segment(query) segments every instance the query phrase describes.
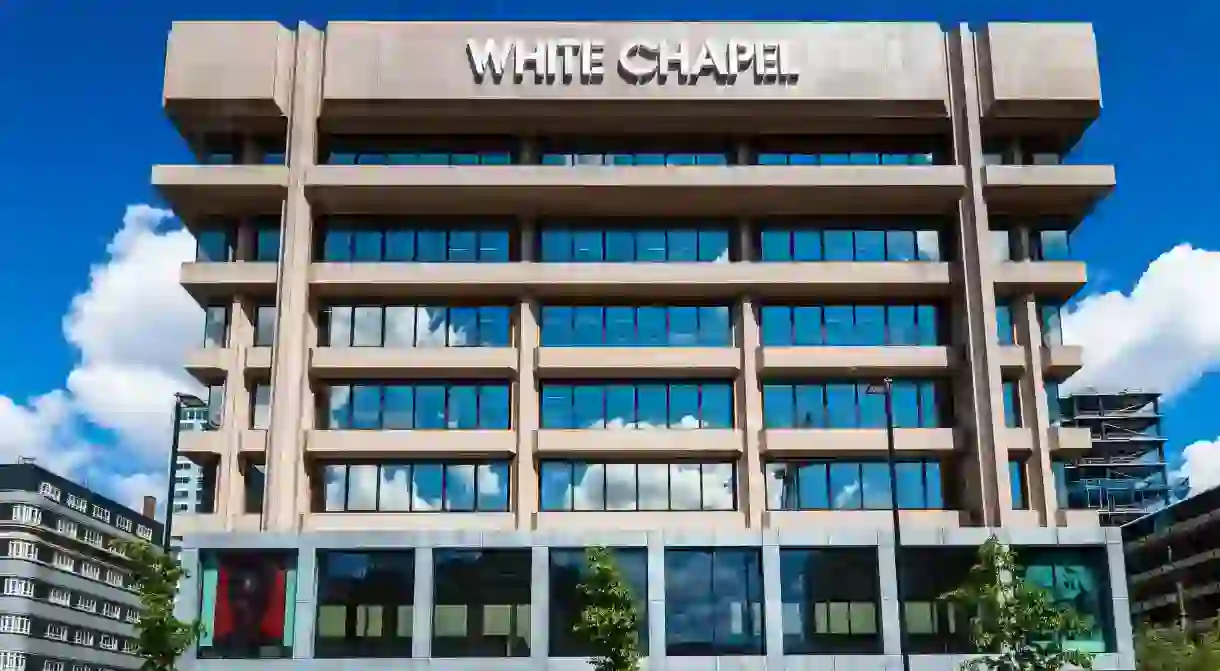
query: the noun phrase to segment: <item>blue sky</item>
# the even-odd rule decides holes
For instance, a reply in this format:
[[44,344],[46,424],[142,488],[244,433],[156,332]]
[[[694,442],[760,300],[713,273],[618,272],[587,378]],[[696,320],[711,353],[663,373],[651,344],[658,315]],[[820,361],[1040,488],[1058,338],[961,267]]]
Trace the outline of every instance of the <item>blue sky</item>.
[[[1220,287],[1220,253],[1182,252],[1160,259],[1139,295],[1129,295],[1151,263],[1176,246],[1187,242],[1196,250],[1220,250],[1220,225],[1212,202],[1219,173],[1214,160],[1220,145],[1220,97],[1215,88],[1214,26],[1220,19],[1220,3],[1186,0],[1152,11],[1122,2],[971,1],[811,3],[786,0],[766,4],[683,0],[652,4],[609,1],[513,3],[487,0],[423,3],[359,0],[331,3],[314,0],[227,0],[117,3],[10,0],[0,3],[0,134],[1,221],[7,237],[0,249],[0,294],[10,317],[10,328],[0,329],[0,421],[22,421],[25,428],[0,436],[0,456],[61,447],[58,441],[92,445],[94,456],[127,454],[108,450],[114,435],[90,425],[99,417],[70,392],[42,410],[25,407],[31,398],[84,383],[80,351],[105,364],[114,351],[140,350],[136,331],[148,329],[138,305],[120,310],[95,302],[89,327],[65,341],[64,320],[74,296],[100,288],[90,280],[90,267],[105,262],[128,205],[159,202],[148,183],[150,164],[189,161],[183,144],[163,117],[160,102],[165,36],[173,19],[269,19],[321,23],[333,19],[544,19],[927,20],[980,23],[989,20],[1086,20],[1094,23],[1099,44],[1104,98],[1104,113],[1077,149],[1076,160],[1117,164],[1119,188],[1073,238],[1074,251],[1090,265],[1089,296],[1109,292],[1077,324],[1076,332],[1109,357],[1089,370],[1092,379],[1108,384],[1119,378],[1140,386],[1163,382],[1170,368],[1173,386],[1183,388],[1170,405],[1167,427],[1174,447],[1220,438],[1220,375],[1220,301],[1200,283]],[[138,473],[149,468],[147,451],[129,459],[88,463],[88,469]],[[108,317],[124,317],[106,337],[113,342],[90,351],[87,343]],[[182,240],[160,235],[166,248],[181,248]],[[108,389],[103,396],[122,397],[124,389]]]

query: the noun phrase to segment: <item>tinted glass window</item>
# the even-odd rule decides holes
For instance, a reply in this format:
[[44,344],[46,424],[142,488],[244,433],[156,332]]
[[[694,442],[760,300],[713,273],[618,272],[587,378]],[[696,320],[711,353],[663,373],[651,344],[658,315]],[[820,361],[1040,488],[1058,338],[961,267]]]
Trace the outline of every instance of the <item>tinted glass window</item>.
[[458,550],[436,549],[434,553],[434,595],[432,655],[439,658],[451,657],[530,657],[531,587],[532,554],[530,550]]
[[876,549],[863,549],[781,549],[780,554],[780,570],[783,623],[784,653],[790,655],[827,654],[877,654],[882,652],[878,566]]
[[[550,601],[549,622],[549,644],[551,657],[590,657],[594,652],[582,637],[574,632],[586,599],[578,588],[589,572],[585,549],[553,549],[549,553],[549,597]],[[645,656],[648,650],[648,632],[647,551],[643,548],[611,548],[613,561],[632,594],[639,625],[637,630],[638,650]]]
[[315,656],[322,658],[366,657],[411,657],[413,627],[414,573],[415,569],[413,551],[344,552],[326,551],[318,552],[317,614],[315,624]]
[[540,463],[540,509],[544,511],[727,510],[737,510],[736,487],[736,465],[732,462],[708,463],[677,462],[667,463],[596,462],[545,460]]
[[426,461],[403,461],[362,464],[329,463],[322,466],[323,486],[319,492],[317,510],[324,512],[362,511],[367,512],[501,512],[509,511],[509,466],[505,461],[455,463]]
[[544,383],[541,387],[541,426],[545,429],[725,429],[734,427],[732,385],[727,382],[706,382],[683,384],[664,381],[650,382],[624,382],[562,384]]
[[[840,382],[817,382],[805,384],[763,384],[764,426],[771,429],[825,429],[862,428],[885,429],[884,391],[876,390],[867,382],[844,381]],[[937,428],[945,425],[949,412],[941,405],[947,400],[939,382],[928,380],[895,380],[892,385],[892,405],[894,425],[899,428]]]
[[718,548],[714,549],[671,549],[665,551],[666,651],[671,656],[762,655],[764,642],[764,617],[762,575],[760,551],[756,549]]
[[319,428],[337,430],[363,429],[370,430],[399,430],[403,429],[454,430],[478,429],[503,430],[510,428],[510,397],[508,384],[499,382],[484,384],[473,383],[448,385],[427,383],[391,384],[349,384],[331,385],[323,390],[326,412],[318,413]]

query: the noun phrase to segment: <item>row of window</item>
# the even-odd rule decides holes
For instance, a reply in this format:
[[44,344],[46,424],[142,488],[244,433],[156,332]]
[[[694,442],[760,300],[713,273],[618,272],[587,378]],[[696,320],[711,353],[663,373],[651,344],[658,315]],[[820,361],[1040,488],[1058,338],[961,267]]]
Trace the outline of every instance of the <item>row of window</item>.
[[[664,648],[668,657],[766,654],[765,581],[779,580],[780,622],[783,654],[880,654],[883,650],[879,564],[876,548],[781,548],[775,573],[764,569],[760,549],[736,547],[708,548],[666,548],[660,568],[664,573]],[[588,657],[592,647],[574,631],[584,605],[579,585],[590,575],[584,548],[549,548],[544,604],[534,604],[532,549],[436,549],[431,554],[430,650],[433,658],[524,658],[533,654],[532,607],[546,606],[549,656]],[[416,630],[416,555],[410,550],[331,550],[319,552],[314,655],[319,658],[410,657]],[[293,620],[282,605],[290,588],[274,591],[241,620],[233,616],[232,596],[215,586],[251,574],[278,585],[293,580],[293,557],[263,552],[208,554],[203,559],[202,611],[210,617],[199,645],[199,656],[210,658],[291,657]],[[974,548],[911,548],[903,551],[901,593],[908,651],[918,654],[971,653],[969,613],[938,598],[965,580],[976,558]],[[1019,549],[1020,570],[1027,581],[1045,588],[1056,603],[1071,603],[1085,620],[1085,630],[1067,644],[1091,652],[1113,651],[1112,617],[1105,552],[1092,549]],[[640,651],[649,651],[649,559],[645,548],[611,548],[611,553],[637,609]],[[263,625],[246,630],[239,625],[247,618]]]
[[459,307],[408,305],[363,305],[359,306],[330,306],[320,310],[319,331],[319,345],[326,347],[370,347],[403,348],[459,347],[506,347],[512,343],[513,308],[506,306],[465,306]]
[[[111,511],[107,508],[96,503],[92,503],[84,497],[69,493],[66,497],[66,506],[82,514],[86,514],[107,524],[111,524],[119,530],[129,533],[133,533],[133,526],[135,535],[144,540],[151,540],[153,533],[153,529],[143,524],[133,524],[132,520],[119,513],[115,514],[112,521]],[[58,503],[64,500],[64,493],[62,488],[50,482],[42,481],[39,485],[38,494]]]
[[1042,229],[1032,230],[1021,228],[994,230],[990,231],[993,260],[1001,262],[1010,261],[1072,261],[1070,241],[1071,233],[1066,229]]
[[0,651],[0,671],[116,671],[107,667],[95,666],[76,662],[50,658],[43,656],[14,651]]
[[136,640],[130,638],[87,628],[75,626],[35,616],[15,614],[0,614],[0,634],[12,634],[45,638],[49,640],[84,647],[93,648],[135,655],[137,650]]
[[[205,309],[203,348],[224,348],[228,346],[228,336],[231,323],[231,305],[209,305]],[[251,313],[251,319],[254,330],[254,347],[270,347],[274,345],[277,314],[275,306],[263,305],[254,307]]]
[[4,549],[4,557],[36,561],[70,573],[120,589],[126,589],[127,578],[124,573],[112,568],[106,568],[104,579],[101,566],[50,546],[28,540],[10,539]]
[[132,624],[139,618],[139,611],[135,608],[96,597],[90,594],[58,586],[41,580],[18,577],[3,577],[3,595],[29,598],[93,614],[99,614],[113,620],[122,620]]
[[248,251],[239,255],[237,241],[237,225],[227,220],[213,220],[208,222],[195,234],[196,248],[195,262],[232,262],[236,260],[273,263],[278,262],[281,236],[280,217],[276,215],[255,217],[249,222],[253,232],[253,247]]
[[[1038,302],[1036,313],[1041,332],[1042,344],[1048,346],[1064,345],[1062,322],[1062,313],[1064,308],[1062,304]],[[997,336],[1001,345],[1015,345],[1015,324],[1012,305],[1000,303],[996,305],[997,328]]]
[[38,506],[29,504],[20,504],[0,503],[0,519],[8,519],[21,524],[53,529],[60,535],[81,542],[108,553],[122,556],[126,556],[125,552],[119,545],[115,536],[101,532],[87,524],[80,524],[73,518],[50,509],[44,510]]

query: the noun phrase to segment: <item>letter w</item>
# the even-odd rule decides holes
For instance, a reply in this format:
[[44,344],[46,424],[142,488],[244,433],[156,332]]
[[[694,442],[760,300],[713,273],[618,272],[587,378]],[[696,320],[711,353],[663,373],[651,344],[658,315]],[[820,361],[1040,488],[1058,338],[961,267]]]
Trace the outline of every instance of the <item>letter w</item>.
[[467,52],[473,74],[477,82],[482,83],[489,69],[494,82],[499,83],[508,67],[509,58],[514,52],[514,42],[510,41],[497,45],[495,40],[487,39],[481,47],[475,40],[467,40]]

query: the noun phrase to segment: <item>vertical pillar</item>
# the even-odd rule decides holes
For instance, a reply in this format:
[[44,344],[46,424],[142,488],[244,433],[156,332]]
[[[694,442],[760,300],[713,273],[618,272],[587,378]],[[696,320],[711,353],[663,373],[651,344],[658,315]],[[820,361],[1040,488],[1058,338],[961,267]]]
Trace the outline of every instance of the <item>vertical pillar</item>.
[[768,668],[783,668],[783,630],[782,579],[780,567],[780,550],[779,545],[763,543],[761,550],[762,554],[761,559],[763,578],[764,602],[764,650]]
[[898,550],[894,543],[894,536],[886,533],[877,548],[878,570],[880,589],[880,603],[883,644],[883,652],[887,655],[900,655],[902,651],[901,630],[900,618],[902,617],[903,606],[898,586],[896,554]]
[[1044,392],[1042,337],[1040,325],[1037,316],[1037,305],[1032,295],[1025,295],[1013,302],[1012,311],[1018,342],[1023,348],[1026,373],[1021,381],[1019,397],[1022,426],[1028,427],[1032,438],[1032,454],[1026,469],[1031,508],[1038,510],[1041,526],[1057,526],[1058,504],[1050,451],[1051,446],[1048,401]]
[[536,668],[545,668],[549,654],[549,548],[545,546],[533,546],[531,550],[531,573],[530,648],[531,658]]
[[[199,601],[200,583],[202,576],[199,549],[189,549],[183,548],[178,554],[180,567],[185,570],[185,576],[180,583],[178,595],[174,603],[174,616],[183,621],[192,621],[200,617],[200,605]],[[185,669],[193,669],[197,664],[197,642],[192,642],[179,658],[178,668]],[[203,626],[211,626],[212,622],[203,622]]]
[[414,551],[414,575],[412,621],[412,657],[425,659],[431,657],[432,625],[434,570],[433,549],[429,547],[417,547]]
[[999,490],[1006,471],[1006,448],[996,437],[1003,434],[1002,387],[997,358],[995,300],[989,249],[989,228],[987,207],[983,194],[983,166],[979,95],[974,37],[967,25],[962,24],[947,36],[949,50],[951,111],[955,161],[965,172],[967,192],[959,202],[956,252],[964,281],[960,305],[964,312],[958,336],[964,346],[966,365],[963,377],[957,378],[957,423],[972,440],[966,441],[974,448],[966,460],[964,478],[969,488],[967,506],[975,516],[974,523],[984,526],[997,526],[1002,523]]
[[244,297],[238,296],[233,299],[230,310],[229,356],[225,382],[225,397],[223,431],[224,452],[220,455],[216,476],[215,511],[222,521],[224,530],[233,530],[238,515],[244,512],[242,493],[242,478],[239,461],[240,443],[243,430],[250,425],[250,399],[244,372],[247,352],[253,346],[254,328],[246,308],[250,302]]
[[647,586],[648,596],[647,601],[649,634],[648,663],[649,671],[662,671],[666,664],[666,597],[665,554],[663,534],[659,532],[650,532],[648,536],[647,557]]
[[535,514],[539,507],[537,464],[534,451],[536,431],[539,425],[539,389],[535,377],[537,346],[539,341],[537,303],[527,298],[519,302],[517,339],[518,353],[518,375],[516,387],[516,409],[515,424],[517,439],[517,454],[515,475],[517,526],[522,529],[532,528]]
[[[758,375],[758,355],[761,341],[758,318],[758,305],[752,297],[744,296],[739,304],[735,342],[741,356],[741,372],[735,384],[735,406],[737,425],[743,436],[743,456],[739,463],[740,498],[747,528],[762,528],[765,506],[765,481],[761,461],[763,414],[761,390]],[[741,262],[752,262],[756,257],[752,225],[748,219],[739,219],[737,244]],[[748,147],[742,144],[738,146],[739,159],[748,160]]]
[[312,213],[305,195],[305,182],[308,169],[315,163],[317,143],[317,121],[321,100],[323,34],[304,22],[298,24],[291,110],[288,128],[288,155],[289,179],[281,227],[282,248],[278,266],[277,297],[277,325],[272,367],[272,407],[267,449],[265,509],[261,524],[265,530],[294,531],[298,523],[299,488],[304,485],[302,454],[305,398],[308,393],[306,323],[308,308],[308,269],[311,261],[312,231]]
[[316,602],[317,586],[316,549],[312,547],[301,547],[297,557],[296,572],[295,603],[286,604],[286,608],[295,608],[293,640],[293,659],[313,659],[317,607]]

